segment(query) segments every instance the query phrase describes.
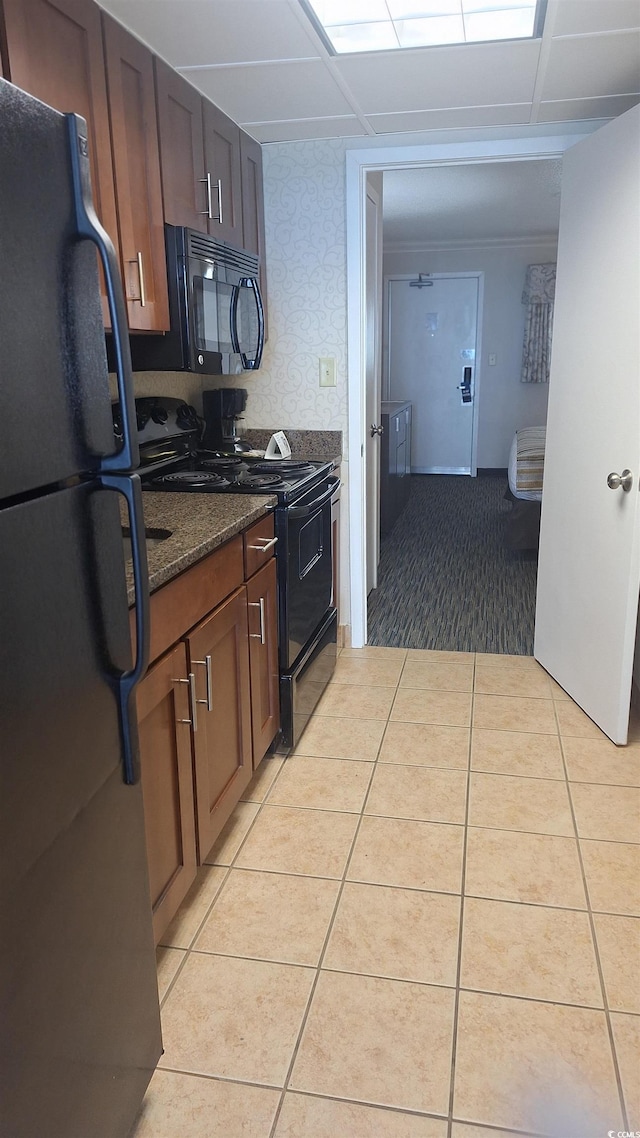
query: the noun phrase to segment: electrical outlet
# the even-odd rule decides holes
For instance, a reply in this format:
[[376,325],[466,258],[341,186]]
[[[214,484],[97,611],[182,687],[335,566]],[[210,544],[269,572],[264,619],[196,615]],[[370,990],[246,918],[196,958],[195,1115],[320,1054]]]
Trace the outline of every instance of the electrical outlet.
[[319,383],[320,387],[336,387],[336,363],[335,358],[331,357],[319,358]]

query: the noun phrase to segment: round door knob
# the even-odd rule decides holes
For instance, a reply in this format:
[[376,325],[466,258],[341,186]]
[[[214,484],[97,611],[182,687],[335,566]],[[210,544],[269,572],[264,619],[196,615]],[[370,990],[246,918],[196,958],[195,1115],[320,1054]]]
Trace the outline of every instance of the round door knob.
[[382,425],[378,426],[372,423],[370,430],[371,437],[374,437],[376,435],[382,436],[384,432],[384,428]]
[[610,473],[607,478],[607,484],[610,489],[615,490],[621,488],[626,492],[631,490],[633,482],[633,476],[630,470],[624,469],[621,475],[614,472]]

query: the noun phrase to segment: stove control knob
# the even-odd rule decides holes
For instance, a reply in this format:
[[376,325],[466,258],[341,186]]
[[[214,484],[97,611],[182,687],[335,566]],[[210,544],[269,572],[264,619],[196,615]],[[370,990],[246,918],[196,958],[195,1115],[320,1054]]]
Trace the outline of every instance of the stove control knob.
[[197,358],[200,365],[203,365],[204,363],[204,356],[201,354],[199,354]]
[[158,424],[163,424],[167,422],[168,416],[167,410],[164,407],[159,406],[152,408],[151,417],[154,422]]

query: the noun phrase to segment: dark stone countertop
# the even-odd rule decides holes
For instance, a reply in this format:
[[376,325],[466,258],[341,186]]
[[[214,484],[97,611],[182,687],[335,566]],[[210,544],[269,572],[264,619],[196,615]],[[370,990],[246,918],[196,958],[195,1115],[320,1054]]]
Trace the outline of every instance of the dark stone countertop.
[[[310,461],[333,461],[338,465],[342,459],[342,431],[300,430],[284,428],[285,434],[292,450],[292,459],[306,459]],[[244,432],[242,438],[256,449],[265,449],[273,433],[283,428],[275,428],[272,430],[249,428]]]
[[[150,591],[156,590],[263,516],[276,504],[277,499],[271,495],[219,494],[154,493],[143,493],[145,528],[150,529],[171,530],[169,538],[147,548]],[[126,560],[126,573],[129,605],[134,603],[133,571],[131,560]],[[128,525],[126,509],[123,503],[121,516],[123,525]]]

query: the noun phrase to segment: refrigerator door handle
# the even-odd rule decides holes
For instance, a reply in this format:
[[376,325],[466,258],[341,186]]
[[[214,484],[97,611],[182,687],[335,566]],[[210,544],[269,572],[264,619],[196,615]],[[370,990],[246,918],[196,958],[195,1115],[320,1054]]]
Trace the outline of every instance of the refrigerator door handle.
[[150,614],[147,559],[141,484],[138,474],[100,474],[97,479],[103,489],[115,491],[125,497],[128,509],[135,591],[136,659],[131,670],[114,677],[119,706],[123,759],[124,783],[135,784],[140,778],[137,721],[134,691],[147,669],[149,656],[150,624]]
[[90,240],[97,248],[104,272],[112,327],[118,391],[122,417],[123,445],[114,455],[101,456],[100,473],[133,470],[139,465],[139,455],[127,317],[117,258],[113,244],[96,215],[91,190],[87,127],[85,120],[75,114],[66,114],[68,128],[77,239]]

